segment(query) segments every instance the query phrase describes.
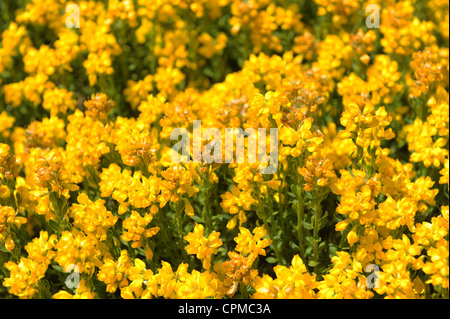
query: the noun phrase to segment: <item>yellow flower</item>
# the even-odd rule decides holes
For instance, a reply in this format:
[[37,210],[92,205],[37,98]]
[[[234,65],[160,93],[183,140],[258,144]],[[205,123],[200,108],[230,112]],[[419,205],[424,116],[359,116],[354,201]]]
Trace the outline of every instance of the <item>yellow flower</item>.
[[331,179],[335,178],[335,174],[333,170],[332,163],[327,159],[323,159],[318,161],[313,158],[308,158],[306,165],[303,167],[298,169],[299,172],[303,177],[305,181],[305,185],[304,187],[305,191],[317,190],[321,187],[324,187],[328,185]]
[[114,101],[110,100],[106,94],[102,93],[97,93],[99,94],[92,95],[91,99],[84,102],[84,104],[87,109],[85,113],[87,116],[97,120],[103,121],[107,121],[108,113],[114,108],[115,104]]
[[17,177],[18,174],[20,169],[20,164],[19,166],[16,160],[16,157],[10,153],[10,149],[9,145],[1,143],[0,144],[0,178],[1,180],[6,179],[11,179]]
[[11,237],[12,227],[17,226],[19,227],[27,222],[27,219],[24,217],[17,216],[18,212],[13,207],[0,205],[0,243],[5,245],[8,251],[12,251],[15,246],[14,242]]
[[448,157],[449,152],[445,147],[448,139],[442,138],[433,138],[437,133],[437,129],[431,125],[428,121],[422,122],[422,119],[416,118],[413,124],[405,127],[405,130],[407,134],[406,138],[410,151],[412,151],[411,158],[411,162],[422,162],[426,167],[430,167],[432,165],[436,167],[440,167],[442,162],[443,164]]
[[[122,298],[127,299],[149,299],[156,294],[155,287],[153,283],[153,272],[147,269],[145,264],[141,259],[135,258],[133,262],[134,266],[128,268],[126,272],[126,276],[131,283],[127,286],[121,287],[121,294]],[[144,288],[143,283],[146,287]]]
[[336,256],[332,257],[333,267],[328,274],[324,275],[323,280],[317,283],[318,292],[317,294],[317,298],[324,299],[369,299],[373,297],[373,293],[367,289],[366,282],[366,278],[363,274],[362,266],[360,262],[352,258],[352,256],[345,252],[336,252]]
[[144,238],[149,238],[155,235],[159,232],[160,228],[158,227],[147,228],[153,218],[151,214],[147,213],[142,217],[138,212],[133,210],[128,218],[123,221],[122,225],[125,230],[121,237],[123,240],[132,242],[131,246],[134,248],[142,247],[144,242]]
[[192,172],[188,170],[179,164],[175,164],[170,167],[162,172],[161,173],[162,178],[163,178],[161,183],[162,193],[159,197],[160,207],[164,207],[168,200],[169,201],[174,202],[178,202],[185,193],[189,197],[193,196],[200,190],[195,186],[193,185],[194,179]]
[[107,231],[118,221],[118,217],[113,215],[110,211],[107,211],[104,205],[106,201],[99,199],[95,202],[91,201],[86,194],[80,194],[78,197],[78,203],[71,206],[69,215],[74,219],[73,225],[84,231],[87,235],[91,234],[96,237],[101,241],[107,240]]
[[414,227],[414,220],[415,214],[418,208],[415,201],[409,198],[403,198],[397,202],[388,194],[388,198],[384,202],[379,204],[379,208],[377,213],[379,217],[373,222],[378,226],[386,226],[387,228],[392,230],[400,227],[406,224],[411,231]]
[[442,206],[441,209],[442,214],[439,216],[431,218],[431,223],[425,221],[420,224],[416,224],[414,232],[412,235],[413,240],[417,243],[424,246],[430,246],[432,243],[437,242],[444,238],[448,235],[449,227],[449,206]]
[[175,291],[177,299],[204,299],[214,297],[216,293],[216,283],[217,279],[214,273],[206,272],[202,273],[194,269],[191,274],[187,273],[176,285]]
[[10,276],[4,279],[3,286],[9,287],[9,293],[17,296],[23,299],[29,299],[39,292],[38,284],[41,279],[44,278],[48,265],[47,263],[42,263],[33,259],[21,257],[19,262],[15,263],[11,261],[4,265],[10,272]]
[[77,109],[74,113],[68,116],[69,122],[67,126],[67,132],[65,152],[65,165],[72,176],[73,180],[78,183],[82,183],[83,177],[91,175],[100,161],[101,156],[111,151],[105,142],[104,143],[106,131],[102,122],[85,115]]
[[158,273],[154,275],[153,280],[156,285],[156,289],[155,296],[167,298],[176,298],[176,290],[177,282],[184,279],[187,274],[187,269],[189,265],[185,263],[180,264],[175,272],[173,271],[172,267],[168,262],[162,261],[162,268],[158,269]]
[[10,130],[13,126],[15,121],[15,118],[10,116],[4,111],[3,110],[0,114],[0,137],[2,137],[4,139],[10,136]]
[[229,251],[228,254],[229,259],[221,263],[216,263],[214,266],[214,271],[222,281],[223,291],[216,293],[219,295],[225,295],[225,294],[231,298],[235,295],[240,283],[247,285],[252,285],[254,280],[258,274],[258,270],[252,268],[254,262],[258,255],[254,253],[245,256],[240,253]]
[[26,140],[26,148],[40,148],[45,149],[56,148],[65,142],[66,135],[65,126],[64,120],[59,118],[55,116],[51,116],[53,117],[43,119],[42,122],[38,121],[32,122],[27,128],[25,132]]
[[69,191],[75,191],[79,189],[78,185],[73,184],[69,172],[65,169],[63,155],[57,150],[53,149],[45,152],[39,157],[36,173],[36,177],[38,185],[49,190],[67,198],[69,197]]
[[254,254],[266,256],[266,252],[264,248],[268,247],[271,243],[271,240],[267,238],[262,239],[267,235],[267,230],[262,226],[260,227],[255,227],[253,231],[253,235],[247,228],[240,227],[240,233],[234,239],[237,244],[235,250],[242,253],[247,254]]
[[106,290],[108,292],[114,293],[118,287],[121,288],[129,284],[126,275],[128,269],[132,267],[131,259],[128,254],[128,250],[122,250],[120,255],[117,261],[110,259],[106,260],[102,266],[99,269],[97,276],[98,279],[103,282],[107,285]]
[[430,257],[430,261],[425,264],[422,269],[427,274],[432,276],[426,283],[431,283],[434,285],[440,285],[444,289],[449,287],[449,258],[448,241],[444,239],[440,239],[436,244],[436,248],[432,247],[429,249],[427,253]]
[[[449,163],[449,1],[271,0],[133,0],[83,1],[51,0],[1,1],[0,41],[0,225],[0,298],[35,298],[80,299],[119,297],[125,299],[175,298],[295,298],[344,299],[448,297]],[[198,163],[197,150],[213,139],[198,139],[193,121],[201,121],[203,130],[216,127],[222,134],[225,158],[238,160],[212,164]],[[173,160],[173,129],[187,129],[194,142],[183,164]],[[73,289],[64,284],[64,272],[76,267],[81,284]],[[256,162],[253,157],[253,139],[271,146],[270,153],[258,142]],[[233,130],[237,143],[225,143],[225,132]],[[264,175],[263,167],[274,162],[277,172]],[[311,264],[312,251],[327,254]],[[379,28],[371,28],[367,22],[380,22]],[[241,143],[246,154],[237,154]],[[241,130],[245,136],[235,136]]]
[[51,297],[54,299],[95,299],[97,295],[96,294],[96,293],[92,291],[92,287],[88,286],[85,279],[83,278],[82,278],[79,283],[78,289],[77,287],[73,295],[66,291],[62,290],[56,293]]
[[275,266],[274,271],[276,275],[276,279],[272,279],[270,276],[266,275],[262,277],[257,277],[254,284],[255,292],[252,297],[255,299],[311,299],[315,297],[316,279],[316,275],[310,275],[307,270],[301,258],[297,255],[295,255],[292,260],[291,266],[288,268],[284,266]]
[[418,298],[414,289],[413,283],[410,278],[410,273],[407,269],[408,265],[407,261],[395,259],[395,260],[382,266],[382,270],[378,274],[378,285],[375,286],[374,289],[378,294],[383,295],[385,299],[413,299]]
[[184,248],[190,254],[196,254],[196,257],[202,261],[203,268],[207,270],[211,267],[211,256],[217,254],[217,248],[222,246],[222,242],[219,237],[220,233],[215,231],[211,232],[211,233],[208,237],[204,237],[204,227],[200,224],[196,224],[194,230],[184,237],[185,240],[189,242],[189,245]]
[[55,246],[58,240],[56,234],[51,235],[49,236],[48,232],[44,231],[40,231],[39,236],[35,238],[25,246],[25,250],[26,250],[28,254],[28,258],[38,261],[44,264],[50,264],[56,254],[55,250]]
[[448,191],[450,189],[449,174],[449,161],[448,157],[445,161],[445,164],[443,169],[438,172],[442,175],[441,176],[439,180],[439,184],[443,184],[447,183],[448,188],[447,186]]
[[356,230],[351,230],[347,235],[347,240],[350,246],[353,246],[357,241],[358,243],[359,238],[356,232],[354,231]]
[[108,256],[102,255],[105,251],[100,249],[101,246],[97,240],[84,234],[83,232],[73,229],[72,232],[67,231],[63,231],[60,238],[55,246],[56,251],[56,255],[54,259],[57,263],[65,269],[72,265],[76,265],[78,268],[80,273],[86,273],[91,276],[95,272],[96,268],[101,266],[100,257],[106,258]]

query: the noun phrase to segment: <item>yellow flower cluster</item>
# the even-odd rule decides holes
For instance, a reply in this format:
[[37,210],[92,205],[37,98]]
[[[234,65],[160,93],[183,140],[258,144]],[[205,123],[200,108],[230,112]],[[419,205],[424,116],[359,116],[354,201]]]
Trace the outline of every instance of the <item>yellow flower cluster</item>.
[[[449,24],[448,1],[274,0],[115,0],[105,1],[31,0],[0,2],[0,268],[0,298],[125,299],[173,298],[306,299],[395,299],[449,298]],[[369,4],[379,9],[379,29],[366,25]],[[183,142],[173,138],[175,128],[187,133],[182,155],[174,150]],[[76,286],[65,279],[77,275]],[[233,145],[226,144],[231,131]],[[275,164],[277,170],[264,173]]]

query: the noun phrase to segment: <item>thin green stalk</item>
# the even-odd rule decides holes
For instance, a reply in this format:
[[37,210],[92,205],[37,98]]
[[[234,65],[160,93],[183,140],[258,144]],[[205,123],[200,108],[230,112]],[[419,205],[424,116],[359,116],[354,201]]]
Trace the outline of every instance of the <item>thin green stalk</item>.
[[[298,244],[300,253],[300,257],[305,261],[306,256],[305,256],[304,233],[304,224],[303,226],[304,218],[304,212],[305,214],[304,207],[305,203],[304,190],[304,183],[302,175],[296,169],[293,173],[297,176],[297,217],[297,230]],[[304,160],[303,156],[298,159],[297,165],[298,164],[297,168],[301,168],[304,164]]]
[[[261,185],[257,185],[257,197],[259,200],[259,216],[263,221],[264,226],[267,232],[272,243],[272,246],[275,253],[276,257],[280,262],[281,260],[281,255],[277,246],[275,243],[271,225],[270,227],[268,221],[268,214],[265,208],[264,201],[260,199],[262,198],[260,190]],[[266,199],[270,197],[267,193]]]
[[320,199],[319,197],[320,195],[318,191],[316,191],[314,197],[314,222],[313,245],[314,259],[313,259],[315,263],[314,268],[314,272],[317,273],[318,266],[319,260],[319,249],[320,239],[319,235],[321,215],[322,215],[322,211],[320,203]]
[[15,181],[14,179],[10,180],[9,179],[5,179],[7,187],[9,188],[10,194],[10,205],[16,210],[17,210],[16,199],[14,195],[15,189]]
[[207,172],[202,180],[202,196],[204,201],[203,205],[204,207],[202,213],[202,217],[205,222],[206,226],[206,230],[208,234],[210,232],[213,230],[212,221],[212,215],[210,199],[211,195],[211,189],[212,189],[211,185],[209,181],[210,172],[208,169],[208,174]]
[[[286,221],[283,215],[286,210],[286,206],[287,200],[286,201],[287,195],[284,196],[285,200],[283,201],[282,187],[282,183],[280,183],[280,187],[278,189],[278,196],[279,200],[278,204],[278,208],[281,224],[281,228],[282,234],[286,234]],[[286,251],[286,246],[288,243],[288,241],[282,241],[282,251]]]
[[269,227],[267,216],[265,212],[262,212],[263,220],[264,225],[268,233],[269,237],[272,242],[272,244],[277,260],[281,262],[282,260],[281,255],[274,240],[273,232],[271,227]]
[[182,252],[183,260],[187,260],[187,257],[186,252],[184,248],[183,231],[183,212],[181,202],[182,204],[182,200],[181,199],[177,202],[176,207],[176,218],[177,230],[179,245]]
[[350,231],[351,227],[347,226],[347,228],[343,231],[342,232],[342,233],[339,245],[339,249],[342,249],[344,244],[347,237],[348,232]]
[[301,182],[301,178],[299,179],[299,183],[297,186],[297,222],[298,220],[297,229],[298,242],[300,253],[300,257],[301,257],[303,261],[305,257],[304,237],[303,229],[304,213],[304,206],[303,187],[303,183]]
[[50,198],[51,203],[52,203],[56,213],[56,222],[58,226],[59,230],[58,231],[58,235],[60,235],[63,231],[68,229],[69,225],[68,220],[67,222],[66,216],[68,209],[68,199],[63,196],[55,192],[50,192],[49,198]]
[[272,235],[272,240],[274,244],[275,252],[280,263],[284,264],[284,256],[282,252],[278,248],[278,247],[273,240],[274,236],[273,231],[276,227],[275,218],[273,212],[273,208],[272,195],[270,190],[268,187],[267,202],[268,214],[270,222],[271,227],[270,232]]
[[213,229],[211,215],[211,209],[209,201],[209,195],[207,195],[205,196],[205,200],[204,211],[205,215],[204,219],[206,224],[206,229],[208,233],[212,231]]
[[449,288],[443,288],[442,291],[444,299],[449,299]]
[[166,229],[165,225],[168,225],[164,217],[162,210],[155,215],[157,220],[158,224],[161,225],[160,230],[161,231],[163,244],[172,260],[173,256],[171,248],[169,247],[168,242],[170,241],[169,236],[167,232],[167,227]]

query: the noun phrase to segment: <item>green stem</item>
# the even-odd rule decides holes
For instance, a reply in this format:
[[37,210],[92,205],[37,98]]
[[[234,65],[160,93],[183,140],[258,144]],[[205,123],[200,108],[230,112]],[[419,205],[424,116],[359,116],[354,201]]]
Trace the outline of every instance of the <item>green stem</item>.
[[[283,235],[287,232],[286,227],[286,219],[284,215],[287,210],[286,205],[288,201],[286,200],[287,196],[287,194],[284,196],[285,200],[283,200],[282,183],[280,183],[280,187],[278,189],[278,195],[279,199],[278,208],[281,224],[281,231]],[[286,251],[288,243],[287,241],[282,241],[282,251]]]
[[130,242],[126,242],[127,245],[127,249],[130,254],[131,259],[134,260],[136,257],[136,249],[132,248],[132,243]]
[[300,253],[300,257],[301,257],[303,261],[305,257],[304,237],[303,229],[304,213],[304,207],[303,186],[302,180],[300,177],[299,182],[297,186],[297,220],[298,222],[297,227],[297,231],[298,241]]
[[314,255],[314,259],[315,264],[314,268],[314,272],[317,273],[318,266],[319,260],[319,248],[320,240],[321,238],[319,237],[320,223],[322,212],[321,206],[320,203],[320,199],[319,197],[320,195],[317,190],[314,197],[314,214],[315,212],[314,221],[313,247]]
[[442,288],[442,291],[444,299],[449,299],[449,288]]
[[347,237],[348,232],[350,231],[351,227],[347,226],[347,228],[346,229],[342,231],[341,237],[339,245],[339,249],[342,249],[344,244]]
[[297,163],[297,170],[293,166],[291,169],[297,178],[297,220],[297,231],[298,243],[300,254],[301,259],[306,262],[304,239],[304,228],[303,224],[304,220],[304,207],[305,203],[304,190],[304,183],[302,175],[298,172],[298,168],[303,167],[304,163],[304,158],[305,157],[301,156],[296,163]]
[[202,179],[202,195],[204,203],[203,204],[204,208],[202,213],[202,217],[205,222],[206,226],[206,232],[208,233],[212,231],[213,230],[212,221],[212,214],[210,202],[211,192],[212,187],[209,181],[210,172],[208,168],[208,171]]
[[206,229],[208,233],[212,231],[213,229],[211,217],[211,208],[209,202],[209,196],[206,196],[205,209],[205,216],[206,218],[204,219],[206,224]]
[[56,213],[56,221],[59,227],[59,231],[58,235],[59,235],[70,226],[66,218],[66,216],[68,209],[68,199],[63,196],[55,192],[50,192],[49,198],[51,202],[52,203]]
[[7,187],[9,188],[10,194],[10,203],[11,207],[13,207],[16,211],[17,209],[16,200],[14,195],[15,187],[15,179],[9,180],[10,179],[5,179]]
[[183,215],[182,204],[182,199],[180,198],[176,205],[176,220],[178,237],[179,245],[182,252],[183,260],[187,260],[187,256],[186,252],[184,248],[183,229]]
[[427,299],[431,299],[430,286],[428,283],[426,286],[425,284],[425,298]]
[[283,262],[282,261],[281,255],[274,240],[274,237],[271,226],[270,228],[269,226],[267,216],[265,212],[263,210],[262,214],[263,218],[263,222],[266,229],[268,233],[269,237],[272,242],[272,246],[274,250],[276,257],[279,262]]
[[168,244],[170,240],[167,231],[167,227],[164,226],[167,225],[168,225],[164,217],[164,215],[162,211],[160,211],[155,215],[156,217],[156,219],[159,225],[163,225],[160,228],[161,231],[163,244],[166,249],[170,259],[173,259],[173,256],[172,251]]
[[269,188],[267,188],[267,202],[268,212],[271,228],[270,227],[271,238],[274,244],[275,251],[277,258],[281,264],[284,264],[284,257],[282,251],[279,250],[278,247],[273,240],[274,236],[273,231],[273,229],[276,229],[275,218],[273,212],[273,207],[272,196],[271,192]]
[[[259,210],[260,214],[259,216],[263,221],[264,226],[267,231],[267,232],[272,243],[273,244],[271,244],[275,253],[276,257],[280,262],[282,261],[281,256],[281,255],[276,244],[275,243],[273,234],[272,229],[272,227],[269,227],[268,218],[268,214],[265,208],[264,201],[261,193],[260,190],[261,185],[259,184],[257,187],[257,197],[259,200]],[[269,189],[266,198],[270,197]]]

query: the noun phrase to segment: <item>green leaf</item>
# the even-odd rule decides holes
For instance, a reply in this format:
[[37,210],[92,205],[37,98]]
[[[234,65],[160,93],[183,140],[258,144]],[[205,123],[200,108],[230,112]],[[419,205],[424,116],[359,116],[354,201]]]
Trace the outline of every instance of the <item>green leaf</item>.
[[329,254],[330,258],[335,255],[335,254],[337,250],[337,249],[336,245],[332,244],[330,244],[329,247]]
[[122,238],[120,235],[119,240],[123,245],[128,246],[128,242],[122,239]]
[[52,269],[53,268],[56,270],[60,272],[64,272],[64,268],[62,266],[58,265],[52,265]]
[[196,215],[194,215],[191,217],[195,222],[204,224],[205,223],[203,219],[200,217]]
[[145,256],[145,252],[143,248],[137,248],[136,250],[139,255],[144,256]]
[[308,261],[308,265],[311,267],[315,267],[315,266],[319,265],[319,262],[313,260],[309,260],[311,261]]
[[184,228],[185,232],[187,233],[191,232],[194,228],[194,224],[193,223],[189,223],[185,225]]
[[49,220],[48,225],[49,223],[49,225],[53,230],[58,231],[60,230],[60,226],[59,225],[56,221],[52,220]]
[[176,242],[170,241],[169,240],[168,245],[169,247],[176,250],[178,250],[182,247],[179,247],[179,246]]
[[207,68],[209,67],[203,69],[203,74],[209,77],[214,78],[214,73],[211,68]]
[[275,242],[275,244],[278,250],[281,250],[282,249],[282,245],[283,243],[280,237],[277,241],[276,238],[274,238]]
[[321,229],[326,225],[327,221],[328,212],[326,211],[324,215],[321,219],[319,223],[319,228]]
[[22,201],[22,200],[21,196],[19,192],[17,192],[16,195],[17,203],[19,203],[19,206],[20,204]]
[[354,178],[355,177],[353,171],[353,164],[352,162],[349,166],[348,171],[349,169],[350,175]]
[[296,194],[291,192],[287,192],[288,196],[293,197],[291,198],[295,198],[298,196]]
[[305,221],[303,221],[303,226],[305,229],[312,230],[313,228],[311,224],[312,223],[309,223]]
[[297,193],[297,188],[298,186],[294,184],[293,183],[290,187],[291,192],[295,194]]
[[278,261],[278,259],[274,257],[269,257],[265,259],[267,260],[266,261],[269,263],[277,263]]
[[305,241],[310,245],[312,245],[312,240],[311,236],[305,236]]
[[259,219],[263,220],[264,219],[264,215],[258,210],[256,210],[256,213]]

